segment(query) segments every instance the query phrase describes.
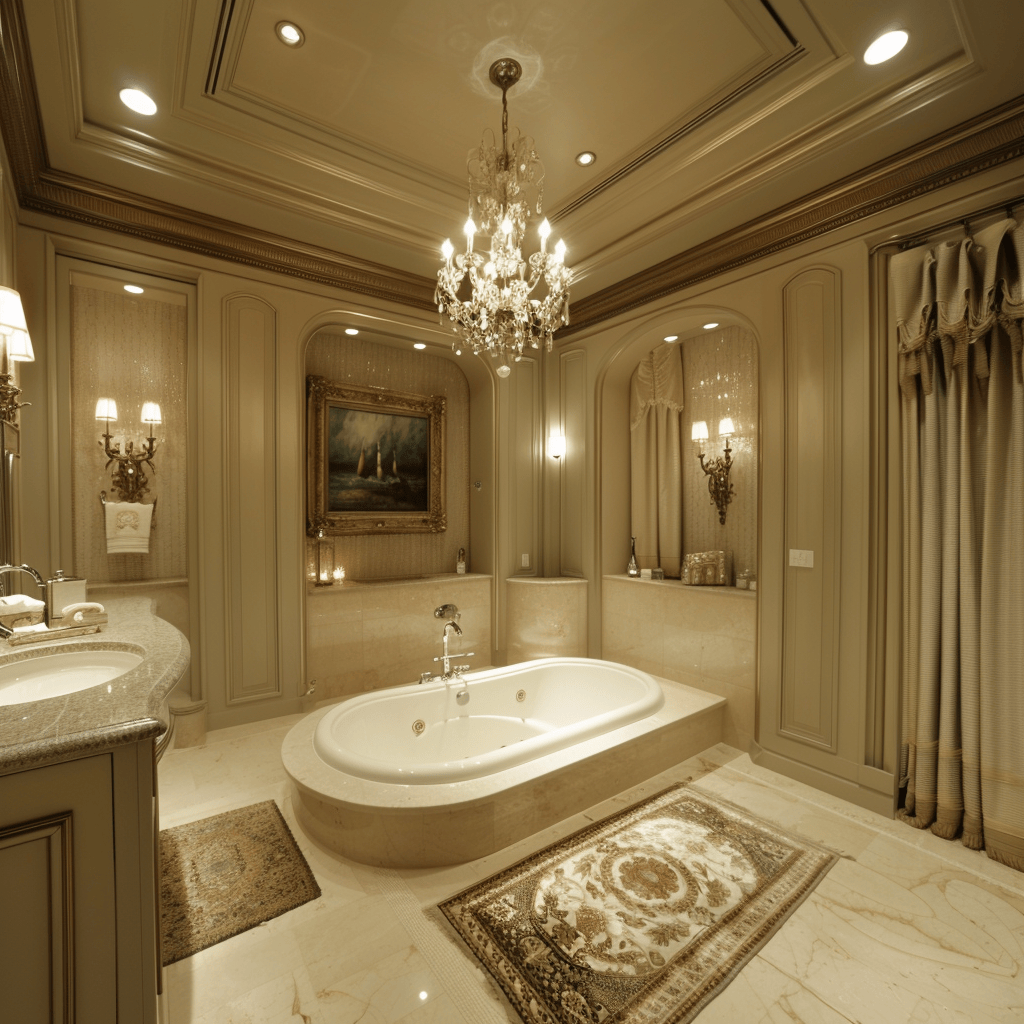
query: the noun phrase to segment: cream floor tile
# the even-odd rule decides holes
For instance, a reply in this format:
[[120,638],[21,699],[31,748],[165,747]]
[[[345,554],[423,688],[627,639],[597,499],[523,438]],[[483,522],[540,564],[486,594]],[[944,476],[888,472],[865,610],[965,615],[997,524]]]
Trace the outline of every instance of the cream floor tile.
[[797,979],[785,974],[758,957],[754,957],[742,970],[738,976],[703,1009],[696,1019],[695,1024],[855,1024],[869,1024],[859,1018],[850,1018],[823,1002]]
[[336,980],[318,989],[317,998],[326,1024],[394,1024],[424,1009],[425,1005],[442,994],[442,988],[415,947],[410,946],[376,963],[371,967]]
[[324,1024],[324,1019],[305,969],[301,968],[289,974],[283,975],[257,987],[238,998],[220,1006],[200,1019],[194,1024],[300,1024]]

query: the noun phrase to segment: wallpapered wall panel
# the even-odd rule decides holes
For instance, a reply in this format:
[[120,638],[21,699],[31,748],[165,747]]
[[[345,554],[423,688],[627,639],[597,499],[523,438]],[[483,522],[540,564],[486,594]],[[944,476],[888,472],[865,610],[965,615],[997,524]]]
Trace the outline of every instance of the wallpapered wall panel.
[[[60,567],[96,583],[181,579],[187,577],[186,462],[187,315],[184,295],[179,301],[167,301],[147,295],[131,296],[119,289],[72,284],[70,291],[71,367],[73,566]],[[155,468],[145,467],[150,489],[141,499],[148,504],[158,497],[148,554],[107,554],[104,511],[100,503],[100,492],[106,490],[108,499],[116,500],[101,443],[104,424],[95,419],[96,402],[101,397],[116,400],[119,420],[109,426],[115,442],[133,441],[137,452],[150,429],[139,421],[143,401],[159,402],[163,422],[155,427],[156,447]]]
[[[319,331],[310,341],[306,356],[306,374],[319,374],[331,381],[424,395],[446,396],[446,502],[447,528],[443,533],[340,536],[335,538],[335,561],[344,568],[347,580],[376,580],[455,572],[459,547],[466,547],[470,568],[473,572],[469,533],[469,385],[462,371],[449,360],[411,349],[387,346],[344,335],[340,329]],[[307,539],[307,551],[312,551],[312,542]]]
[[[682,355],[686,405],[683,415],[683,553],[716,550],[731,552],[734,574],[744,569],[756,570],[758,487],[758,361],[756,340],[748,330],[734,326],[705,332],[684,342]],[[723,526],[708,491],[707,478],[698,462],[696,444],[690,440],[692,422],[704,420],[711,436],[704,446],[708,458],[722,457],[725,441],[718,436],[719,423],[723,417],[731,417],[736,431],[731,441],[733,464],[729,475],[735,492]]]

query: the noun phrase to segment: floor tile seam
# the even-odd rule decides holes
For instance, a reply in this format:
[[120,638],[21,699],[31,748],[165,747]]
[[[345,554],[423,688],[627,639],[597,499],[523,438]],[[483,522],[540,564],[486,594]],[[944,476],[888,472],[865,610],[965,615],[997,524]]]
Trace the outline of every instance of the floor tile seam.
[[[861,820],[853,814],[822,801],[813,798],[814,789],[796,780],[786,779],[791,783],[808,789],[811,793],[793,793],[796,799],[826,813],[832,814],[854,825],[874,833],[875,838],[889,839],[917,852],[933,857],[948,866],[973,875],[978,878],[1004,887],[1024,897],[1024,878],[1018,883],[1009,879],[993,878],[985,872],[984,866],[998,864],[985,856],[985,865],[980,868],[962,864],[957,858],[939,847],[935,850],[925,849],[915,841],[913,835],[905,836],[896,819],[882,818],[878,825]],[[743,779],[766,784],[769,780],[728,765],[722,765],[717,770],[692,781],[695,785],[720,771],[729,772]],[[913,829],[920,838],[929,830]],[[956,842],[956,840],[944,840],[934,836],[937,842]],[[860,855],[849,855],[851,859],[859,862]],[[984,851],[971,851],[984,856]],[[864,810],[851,804],[857,810]],[[710,791],[712,795],[720,795]]]
[[[807,984],[806,980],[776,963],[763,954],[768,950],[766,949],[759,952],[756,957],[765,966],[795,984],[801,990],[832,1010],[840,1017],[849,1024],[862,1024],[861,1019],[851,1017],[831,1000],[829,994]],[[784,930],[790,922],[786,920],[775,934]]]
[[473,962],[468,951],[462,954],[429,922],[422,905],[399,874],[389,869],[381,868],[375,871],[382,896],[410,934],[418,950],[460,1014],[474,1024],[507,1024],[507,1018],[487,996],[479,981],[472,972]]

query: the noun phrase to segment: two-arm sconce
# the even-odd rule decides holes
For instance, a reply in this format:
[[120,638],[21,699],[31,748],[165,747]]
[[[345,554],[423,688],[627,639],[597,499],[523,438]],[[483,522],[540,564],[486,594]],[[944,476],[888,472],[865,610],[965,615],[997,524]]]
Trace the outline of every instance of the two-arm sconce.
[[734,431],[732,419],[727,417],[720,420],[719,435],[725,438],[724,456],[706,462],[703,447],[709,436],[706,421],[695,421],[692,426],[691,440],[699,445],[698,456],[702,469],[708,477],[708,487],[711,498],[719,513],[720,524],[725,525],[727,508],[733,497],[733,487],[729,479],[730,469],[732,464],[730,438]]
[[100,398],[96,407],[96,419],[105,422],[106,428],[100,443],[108,460],[106,469],[115,464],[111,484],[121,502],[139,502],[148,489],[148,480],[142,467],[146,464],[155,472],[152,462],[156,447],[153,427],[162,422],[160,407],[157,403],[147,402],[143,404],[140,418],[143,423],[149,425],[150,435],[141,445],[139,451],[135,451],[134,442],[124,437],[125,451],[121,453],[121,442],[113,443],[109,428],[111,423],[117,420],[116,402],[112,399]]
[[17,411],[24,403],[17,401],[22,390],[13,384],[13,377],[9,370],[9,362],[34,362],[34,354],[19,293],[7,287],[0,287],[0,337],[3,349],[0,368],[0,419],[12,425],[16,424]]

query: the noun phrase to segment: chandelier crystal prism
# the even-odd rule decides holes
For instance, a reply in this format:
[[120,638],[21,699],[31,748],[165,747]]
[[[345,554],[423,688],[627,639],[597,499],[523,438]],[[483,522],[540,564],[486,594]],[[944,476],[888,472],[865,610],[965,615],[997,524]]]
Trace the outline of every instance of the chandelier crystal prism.
[[[441,245],[444,262],[439,272],[435,296],[442,326],[447,320],[460,340],[453,343],[453,348],[468,346],[475,355],[488,354],[499,361],[497,375],[508,377],[512,362],[518,362],[527,347],[538,349],[542,343],[551,352],[553,332],[569,321],[569,288],[573,274],[565,264],[566,246],[560,239],[550,252],[547,243],[551,228],[546,218],[538,225],[539,249],[524,260],[522,250],[528,222],[542,215],[544,170],[531,137],[518,134],[511,144],[508,137],[507,91],[521,78],[521,64],[508,56],[492,63],[489,78],[502,91],[502,140],[500,150],[488,129],[478,149],[470,151],[467,165],[469,181],[469,218],[465,224],[466,250],[457,253],[449,238]],[[490,241],[487,253],[474,249],[477,234]]]

